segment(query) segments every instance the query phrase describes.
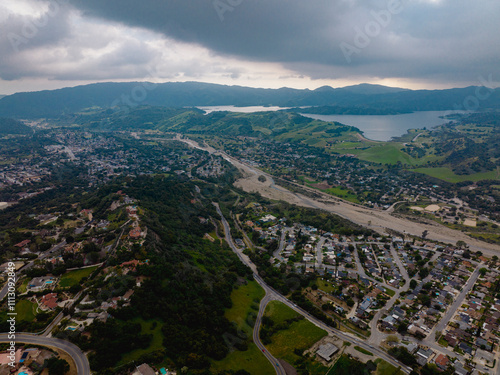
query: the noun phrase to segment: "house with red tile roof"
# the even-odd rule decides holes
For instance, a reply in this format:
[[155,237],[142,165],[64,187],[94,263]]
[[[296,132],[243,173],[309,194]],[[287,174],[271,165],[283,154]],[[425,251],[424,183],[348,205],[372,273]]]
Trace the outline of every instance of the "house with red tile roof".
[[25,240],[24,240],[19,243],[14,245],[15,247],[22,248],[29,244],[31,241],[27,239]]
[[129,237],[133,239],[137,239],[141,237],[141,228],[138,226],[134,228],[129,232]]
[[44,310],[51,310],[55,309],[58,305],[57,304],[57,293],[50,293],[48,294],[43,296],[41,299],[39,304],[43,311]]
[[440,354],[436,357],[435,361],[436,365],[442,370],[448,369],[447,368],[450,363],[450,361],[448,357],[442,354]]

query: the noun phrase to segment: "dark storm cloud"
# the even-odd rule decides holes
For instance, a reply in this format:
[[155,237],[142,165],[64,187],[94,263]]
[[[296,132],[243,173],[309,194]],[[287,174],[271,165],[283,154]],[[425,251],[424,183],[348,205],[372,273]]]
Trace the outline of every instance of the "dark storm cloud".
[[370,0],[366,1],[348,0],[339,1],[323,0],[310,1],[296,0],[108,0],[73,0],[73,4],[83,11],[86,16],[102,18],[153,30],[180,41],[202,45],[219,54],[237,57],[253,61],[278,62],[300,74],[306,74],[318,78],[336,78],[349,76],[396,77],[445,80],[473,80],[480,73],[498,75],[498,63],[499,58],[497,17],[500,13],[500,2],[485,0],[476,1],[462,0]]
[[332,45],[325,45],[329,40],[330,34],[335,33],[334,26],[341,23],[340,18],[349,7],[348,3],[340,1],[337,5],[332,5],[330,1],[322,0],[311,3],[304,1],[270,0],[219,0],[215,1],[185,0],[156,1],[114,0],[104,2],[91,0],[77,0],[73,2],[89,16],[101,17],[131,25],[152,29],[180,41],[200,44],[220,53],[238,56],[253,60],[281,62],[286,61],[319,61],[326,63],[332,60]]

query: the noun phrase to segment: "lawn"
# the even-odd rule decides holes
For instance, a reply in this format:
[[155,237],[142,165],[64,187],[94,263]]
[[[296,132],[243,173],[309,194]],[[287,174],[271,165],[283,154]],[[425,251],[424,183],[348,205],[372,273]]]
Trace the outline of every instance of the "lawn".
[[[271,344],[267,345],[268,350],[277,358],[283,359],[293,365],[300,357],[294,353],[294,349],[301,350],[309,349],[315,343],[328,334],[324,331],[307,320],[303,319],[289,325],[287,329],[276,332],[271,338]],[[270,317],[277,325],[288,319],[299,316],[296,312],[280,302],[276,301],[271,301],[265,311],[265,315]]]
[[435,168],[418,168],[411,170],[418,173],[425,174],[429,176],[433,177],[449,182],[455,183],[465,181],[476,181],[487,180],[489,179],[494,180],[499,179],[499,174],[497,171],[483,172],[470,175],[456,175],[450,168],[444,167],[439,167]]
[[17,314],[16,320],[32,322],[35,318],[35,313],[36,305],[33,303],[27,300],[21,300],[15,304],[15,311]]
[[278,325],[281,324],[287,320],[295,318],[300,315],[284,304],[278,301],[270,301],[266,307],[265,315],[271,317],[274,322]]
[[122,359],[118,365],[122,365],[138,359],[143,355],[163,348],[163,335],[161,331],[162,325],[159,321],[151,320],[146,321],[141,318],[136,318],[130,321],[133,323],[141,323],[141,334],[152,334],[153,336],[151,343],[149,347],[145,349],[137,349],[123,355]]
[[88,277],[91,273],[97,269],[97,266],[93,266],[95,267],[90,267],[82,269],[70,271],[61,276],[61,281],[60,279],[59,286],[62,287],[71,287],[71,286],[79,284],[81,280],[85,277]]
[[447,348],[449,344],[448,343],[444,338],[445,337],[440,337],[438,341],[438,344],[446,348],[446,346]]
[[405,375],[402,371],[391,364],[379,358],[379,359],[375,360],[376,365],[377,363],[377,368],[375,374],[373,375]]
[[351,202],[356,203],[361,203],[357,197],[351,190],[344,188],[340,186],[333,187],[326,189],[321,189],[316,186],[319,182],[313,180],[309,180],[306,178],[301,176],[301,180],[307,184],[307,186],[327,193],[331,195],[339,197]]
[[215,373],[225,371],[236,371],[243,369],[254,375],[271,375],[276,373],[272,365],[254,343],[250,343],[247,351],[234,351],[229,354],[221,361],[213,361],[211,368]]
[[251,335],[253,328],[248,325],[247,320],[248,315],[252,312],[258,313],[258,311],[260,300],[264,297],[265,293],[256,281],[251,281],[247,284],[241,286],[231,292],[232,307],[225,312],[225,317],[230,321],[236,323],[238,328],[246,332],[251,338]]
[[331,283],[324,280],[320,278],[317,278],[316,282],[318,286],[318,289],[328,293],[333,293],[336,289]]
[[26,277],[21,284],[18,289],[19,293],[22,293],[20,294],[27,292],[27,286],[30,280],[30,279]]
[[395,295],[395,291],[389,288],[385,288],[386,292],[386,294],[390,296],[391,297],[393,297]]

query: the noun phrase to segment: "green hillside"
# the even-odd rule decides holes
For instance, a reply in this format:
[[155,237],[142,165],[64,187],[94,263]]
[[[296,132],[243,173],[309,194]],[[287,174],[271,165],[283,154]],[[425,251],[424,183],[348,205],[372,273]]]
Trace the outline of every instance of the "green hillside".
[[[319,113],[328,113],[376,114],[406,113],[414,111],[447,110],[454,110],[454,105],[470,95],[474,96],[477,88],[471,87],[441,90],[408,90],[365,84],[341,88],[334,88],[326,86],[313,90],[306,89],[302,90],[288,88],[268,89],[233,86],[196,82],[173,82],[157,84],[140,82],[107,82],[53,90],[18,93],[4,97],[0,102],[0,116],[22,118],[53,118],[61,115],[74,113],[90,107],[109,108],[135,108],[140,105],[175,107],[235,105],[236,106],[265,106],[300,107],[317,106]],[[481,108],[500,108],[500,89],[494,89],[488,98],[481,102]],[[145,94],[136,100],[138,91]]]
[[0,134],[6,135],[9,134],[28,134],[32,133],[32,132],[31,128],[16,120],[9,118],[0,118]]

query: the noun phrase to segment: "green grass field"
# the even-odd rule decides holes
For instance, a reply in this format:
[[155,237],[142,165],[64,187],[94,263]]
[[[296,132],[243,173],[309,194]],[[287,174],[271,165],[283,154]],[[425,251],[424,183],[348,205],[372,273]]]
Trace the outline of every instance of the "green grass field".
[[282,303],[278,301],[270,301],[266,307],[265,315],[271,317],[276,324],[281,324],[287,320],[292,319],[298,317],[298,313],[288,307]]
[[327,193],[344,199],[351,202],[356,203],[360,203],[360,202],[356,195],[351,192],[350,190],[342,188],[343,187],[334,187],[326,190]]
[[[253,327],[249,325],[247,318],[251,313],[257,314],[259,308],[260,300],[264,297],[265,293],[256,281],[250,281],[248,284],[240,286],[232,291],[231,297],[232,303],[232,307],[225,312],[225,317],[231,322],[235,323],[238,329],[243,330],[250,339],[253,333]],[[218,372],[231,370],[235,371],[243,369],[254,375],[270,375],[275,373],[273,367],[263,354],[252,341],[250,342],[246,351],[241,351],[235,350],[230,353],[221,361],[212,361],[212,368]]]
[[497,171],[483,172],[470,175],[456,175],[450,168],[444,167],[440,167],[436,168],[418,168],[411,170],[418,173],[425,174],[429,176],[433,177],[449,182],[455,183],[465,181],[478,181],[490,179],[492,180],[496,180],[500,179],[499,173]]
[[353,148],[349,148],[349,144],[345,143],[336,145],[333,150],[340,153],[348,153],[356,155],[359,159],[376,163],[385,164],[395,164],[398,162],[412,166],[422,165],[430,161],[435,161],[440,159],[432,154],[421,158],[414,158],[402,151],[403,144],[398,142],[360,142],[358,143],[352,143]]
[[212,361],[212,369],[216,373],[223,371],[230,371],[228,370],[236,371],[243,369],[254,375],[271,375],[276,373],[272,365],[254,343],[250,343],[247,351],[234,351],[221,361]]
[[91,273],[97,269],[97,266],[93,267],[89,267],[84,269],[70,271],[61,276],[61,278],[59,284],[60,287],[70,287],[74,285],[77,285],[84,277],[88,277]]
[[[323,330],[310,323],[306,318],[301,320],[294,322],[285,330],[276,332],[271,338],[272,343],[266,346],[272,355],[282,359],[293,365],[300,357],[294,353],[294,349],[303,350],[309,349],[315,343],[328,334]],[[269,316],[276,324],[280,324],[286,320],[298,316],[298,314],[288,307],[280,302],[276,301],[271,301],[266,309],[265,315]]]
[[327,193],[331,195],[339,197],[351,202],[356,203],[360,203],[360,202],[356,195],[351,191],[342,187],[338,186],[326,189],[320,189],[315,186],[318,182],[313,180],[309,180],[301,175],[300,179],[304,181],[308,187],[310,187]]
[[[137,349],[123,355],[122,359],[118,365],[122,365],[138,359],[143,355],[158,350],[162,349],[163,345],[163,335],[161,331],[163,325],[158,321],[154,321],[152,320],[146,321],[141,318],[136,318],[131,321],[133,323],[141,323],[141,334],[152,334],[153,336],[151,343],[149,347],[145,349]],[[155,322],[156,322],[156,326],[153,328]]]
[[16,320],[22,321],[26,321],[31,322],[35,319],[36,313],[35,314],[36,308],[36,304],[31,302],[27,300],[21,300],[16,303],[15,308],[15,312],[17,313]]
[[36,304],[33,303],[27,300],[20,300],[16,305],[17,319],[27,321],[33,321],[35,318],[36,313],[35,315]]
[[265,293],[256,281],[250,281],[247,285],[243,285],[232,291],[231,298],[233,306],[225,312],[225,317],[230,321],[236,323],[238,328],[246,332],[251,338],[251,334],[253,327],[248,326],[247,317],[252,311],[257,313],[260,300],[264,297]]
[[374,374],[377,375],[401,375],[405,374],[402,371],[391,364],[379,358],[379,359],[375,360],[376,365],[377,363],[377,368]]

